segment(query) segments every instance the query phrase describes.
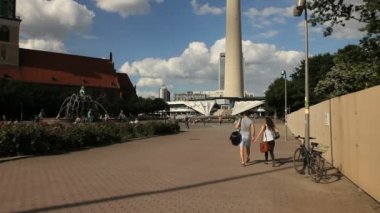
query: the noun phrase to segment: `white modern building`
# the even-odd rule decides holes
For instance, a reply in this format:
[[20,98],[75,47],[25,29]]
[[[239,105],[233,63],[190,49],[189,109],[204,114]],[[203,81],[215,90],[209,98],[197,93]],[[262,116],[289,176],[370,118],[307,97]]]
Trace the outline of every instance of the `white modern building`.
[[170,97],[170,92],[165,85],[163,85],[160,87],[159,94],[159,98],[160,98],[167,102],[171,100]]
[[215,98],[213,99],[204,100],[184,101],[177,101],[167,102],[170,108],[170,113],[169,111],[170,116],[175,116],[178,118],[186,116],[227,116],[236,115],[245,111],[249,110],[254,113],[256,113],[261,116],[265,112],[261,106],[265,103],[261,100],[247,101],[242,101],[236,102],[230,99],[220,98]]
[[225,53],[220,53],[219,60],[219,64],[218,81],[218,86],[219,90],[224,90],[225,73]]

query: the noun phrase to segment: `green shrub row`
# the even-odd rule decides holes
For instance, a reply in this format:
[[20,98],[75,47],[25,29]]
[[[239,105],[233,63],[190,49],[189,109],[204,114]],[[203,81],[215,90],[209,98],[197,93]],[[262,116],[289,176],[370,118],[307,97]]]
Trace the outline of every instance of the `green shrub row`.
[[85,123],[72,125],[56,124],[24,124],[4,125],[0,127],[0,157],[7,157],[19,155],[34,155],[51,154],[77,150],[89,147],[99,146],[126,141],[135,138],[157,135],[161,135],[178,133],[180,129],[179,125],[175,123],[147,122],[147,123],[132,124],[122,123]]

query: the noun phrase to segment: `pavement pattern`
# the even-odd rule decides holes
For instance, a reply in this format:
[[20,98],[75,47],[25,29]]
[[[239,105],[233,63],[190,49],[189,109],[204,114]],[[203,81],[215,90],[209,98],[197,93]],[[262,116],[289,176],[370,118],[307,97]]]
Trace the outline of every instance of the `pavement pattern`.
[[[250,165],[243,167],[240,163],[238,147],[231,146],[228,137],[234,126],[230,124],[192,124],[188,130],[182,126],[180,134],[142,139],[58,155],[17,158],[10,161],[0,159],[0,212],[153,212],[256,212],[260,213],[273,212],[289,212],[380,213],[380,205],[355,186],[344,176],[340,177],[334,168],[329,171],[329,178],[317,184],[312,181],[310,177],[298,174],[294,171],[292,161],[293,151],[300,143],[289,135],[286,144],[284,126],[278,122],[281,135],[275,146],[275,155],[278,161],[275,167],[263,163],[264,155],[258,151],[259,144],[253,144]],[[257,132],[262,121],[255,120]]]

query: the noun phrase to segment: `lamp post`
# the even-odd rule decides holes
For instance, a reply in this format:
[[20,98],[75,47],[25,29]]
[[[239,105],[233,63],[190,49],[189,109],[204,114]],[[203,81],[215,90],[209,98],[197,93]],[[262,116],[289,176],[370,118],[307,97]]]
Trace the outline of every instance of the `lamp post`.
[[284,78],[285,86],[284,84],[285,88],[285,98],[284,113],[285,130],[285,142],[287,142],[287,81],[286,70],[282,70],[281,74]]
[[293,10],[293,15],[296,16],[301,16],[302,12],[305,11],[304,14],[304,21],[305,51],[305,104],[305,139],[306,147],[310,150],[310,122],[309,101],[309,73],[308,54],[309,50],[308,43],[308,24],[307,15],[306,0],[297,0],[297,3]]

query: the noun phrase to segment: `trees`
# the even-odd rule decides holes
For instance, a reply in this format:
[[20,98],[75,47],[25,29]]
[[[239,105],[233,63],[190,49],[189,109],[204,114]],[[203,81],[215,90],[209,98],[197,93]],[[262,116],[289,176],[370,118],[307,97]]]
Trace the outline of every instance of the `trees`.
[[365,27],[359,30],[364,31],[368,34],[360,40],[360,46],[350,45],[339,51],[334,57],[334,66],[324,79],[320,81],[314,91],[319,96],[325,98],[329,98],[349,93],[380,84],[380,71],[379,67],[380,59],[379,57],[380,53],[380,1],[364,0],[362,4],[354,4],[341,0],[336,1],[332,0],[318,0],[309,5],[309,9],[313,10],[310,20],[313,26],[327,24],[324,33],[325,37],[333,34],[333,28],[338,25],[344,26],[347,21],[353,19],[365,23]]
[[[65,86],[51,85],[37,84],[22,82],[6,79],[0,79],[0,116],[6,115],[7,119],[16,120],[20,120],[22,115],[22,120],[30,120],[44,108],[47,117],[56,117],[57,114],[64,100],[79,90],[78,86]],[[161,99],[147,99],[140,97],[130,96],[128,99],[120,98],[118,90],[111,89],[93,88],[87,87],[86,91],[92,98],[104,106],[111,117],[118,115],[122,108],[124,112],[135,116],[141,113],[151,113],[168,109],[168,105]]]
[[[321,25],[325,27],[323,35],[328,36],[332,34],[336,26],[341,26],[345,27],[348,20],[356,20],[366,24],[360,30],[368,33],[360,41],[360,45],[349,45],[338,51],[335,55],[325,54],[311,57],[309,60],[309,76],[310,98],[310,104],[314,104],[326,99],[353,92],[380,84],[380,1],[367,0],[363,0],[361,4],[358,2],[343,0],[313,0],[307,5],[308,9],[312,11],[309,21],[313,26]],[[304,62],[303,60],[290,77],[288,93],[288,102],[292,110],[296,110],[304,106]],[[268,88],[266,95],[267,108],[271,110],[275,109],[281,113],[278,109],[275,104],[282,104],[272,100],[276,97],[274,93],[284,93],[283,89],[277,86],[276,80]],[[279,101],[284,99],[279,96]]]
[[[314,93],[313,89],[321,79],[323,79],[333,66],[334,66],[333,57],[329,52],[324,54],[320,54],[309,58],[309,80],[310,96],[309,98],[310,104],[314,104],[320,102],[324,97],[318,94]],[[302,61],[300,65],[295,68],[295,72],[290,75],[293,85],[290,89],[289,95],[291,91],[293,100],[299,100],[297,99],[303,100],[305,95],[304,96],[305,75],[304,65],[305,61]],[[296,101],[295,106],[294,104],[293,109],[298,109],[304,107],[304,101]]]
[[129,113],[132,115],[137,116],[137,115],[142,113],[146,114],[150,114],[159,111],[167,110],[169,107],[167,103],[164,100],[157,98],[154,99],[139,97],[135,98],[132,98],[127,101],[126,102],[124,106],[124,111]]
[[327,74],[326,78],[320,81],[314,91],[317,94],[325,97],[326,98],[331,98],[353,92],[370,87],[375,85],[376,83],[375,79],[378,79],[378,74],[374,70],[369,67],[367,63],[360,63],[349,66],[346,64],[341,63],[334,66],[331,71]]
[[277,77],[269,86],[266,92],[265,93],[265,107],[267,112],[272,114],[272,113],[276,112],[278,116],[282,117],[283,115],[284,117],[284,79],[278,78]]
[[364,89],[378,84],[380,83],[378,69],[379,71],[379,64],[371,62],[366,51],[359,46],[353,45],[348,45],[343,49],[338,51],[338,52],[334,57],[334,65],[331,70],[327,74],[325,78],[320,80],[314,90],[315,93],[324,99],[330,98]]
[[363,4],[353,4],[352,1],[338,0],[316,0],[311,2],[308,7],[312,12],[310,19],[312,26],[328,24],[324,31],[324,36],[329,36],[333,32],[333,28],[338,25],[345,26],[348,20],[353,19],[366,24],[366,26],[360,30],[367,32],[369,36],[379,34],[380,30],[380,16],[379,12],[380,8],[380,2],[371,0],[363,0]]
[[[309,85],[311,89],[310,92],[310,103],[312,104],[317,103],[325,97],[315,93],[312,89],[313,89],[321,79],[323,79],[334,64],[332,55],[328,53],[314,56],[309,59],[310,68],[309,69]],[[305,83],[304,61],[302,61],[292,74],[289,77],[287,85],[288,89],[288,106],[292,111],[297,110],[304,107]],[[276,111],[279,116],[284,116],[284,78],[277,78],[268,88],[265,94],[266,106],[266,110],[271,113]]]

